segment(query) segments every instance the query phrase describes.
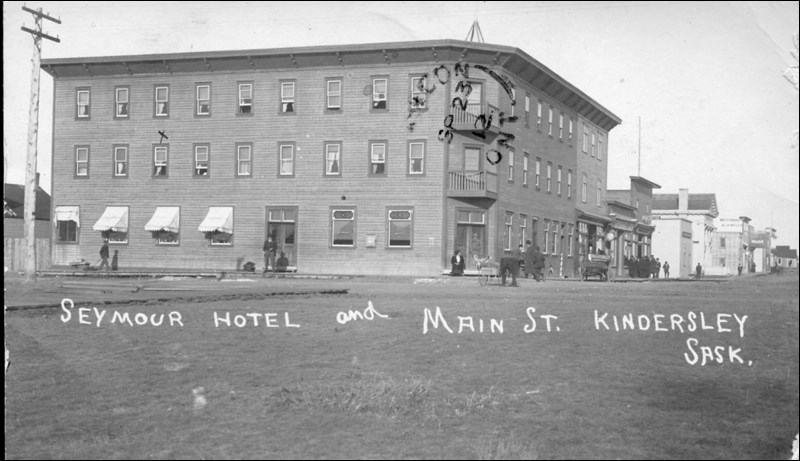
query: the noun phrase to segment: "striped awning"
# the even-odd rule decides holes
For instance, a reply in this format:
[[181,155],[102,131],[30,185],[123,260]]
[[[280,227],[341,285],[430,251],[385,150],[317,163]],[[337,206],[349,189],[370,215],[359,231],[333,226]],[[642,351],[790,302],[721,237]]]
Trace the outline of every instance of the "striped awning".
[[79,206],[56,206],[55,209],[55,220],[54,224],[57,225],[58,221],[74,221],[80,227],[79,212]]
[[106,208],[103,214],[93,227],[93,230],[98,231],[128,232],[128,207],[106,207]]
[[153,232],[164,231],[176,233],[179,232],[180,207],[157,207],[153,215],[145,226],[145,230]]
[[198,228],[202,232],[212,232],[216,231],[233,234],[233,207],[209,207],[208,213]]

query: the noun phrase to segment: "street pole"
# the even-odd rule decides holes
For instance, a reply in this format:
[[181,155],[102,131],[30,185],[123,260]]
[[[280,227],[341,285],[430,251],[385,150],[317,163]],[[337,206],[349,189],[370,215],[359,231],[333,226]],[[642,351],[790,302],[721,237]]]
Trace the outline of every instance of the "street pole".
[[36,273],[35,228],[35,220],[36,194],[38,187],[36,176],[37,160],[38,126],[40,75],[42,37],[59,43],[60,40],[43,33],[41,22],[43,18],[61,24],[60,20],[51,17],[47,14],[42,13],[41,7],[38,11],[22,6],[23,10],[34,15],[36,27],[34,31],[23,26],[22,30],[33,35],[34,43],[33,64],[31,82],[31,100],[29,112],[28,141],[26,163],[26,173],[24,193],[24,236],[26,243],[26,255],[24,267],[26,281],[35,281]]

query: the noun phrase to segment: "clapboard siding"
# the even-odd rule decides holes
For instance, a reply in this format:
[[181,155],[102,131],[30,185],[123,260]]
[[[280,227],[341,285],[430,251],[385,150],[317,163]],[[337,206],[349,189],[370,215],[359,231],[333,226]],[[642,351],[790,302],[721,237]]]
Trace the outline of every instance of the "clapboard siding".
[[[306,70],[114,77],[110,78],[57,79],[53,169],[54,205],[81,205],[79,245],[54,244],[54,261],[59,265],[78,258],[93,259],[101,244],[101,235],[91,229],[107,206],[129,206],[129,233],[126,245],[111,245],[111,250],[118,250],[120,267],[152,267],[233,269],[244,259],[263,267],[262,246],[265,236],[267,206],[297,206],[297,266],[301,271],[323,273],[435,274],[441,270],[443,171],[443,145],[435,138],[444,116],[444,90],[431,96],[431,110],[412,120],[417,124],[413,132],[407,129],[410,76],[432,70],[432,64],[414,66],[346,68]],[[234,239],[231,247],[211,247],[197,228],[211,206],[234,206]],[[157,206],[181,206],[181,234],[178,246],[158,246],[144,227]],[[414,207],[414,249],[386,249],[386,206]],[[340,206],[357,208],[357,241],[354,249],[330,248],[330,208]],[[368,177],[369,140],[387,140],[387,177]],[[388,112],[371,113],[371,97],[364,90],[376,75],[389,77]],[[343,78],[342,114],[324,113],[325,78]],[[420,140],[426,143],[425,176],[408,177],[408,141]],[[278,115],[279,81],[287,79],[296,81],[296,114]],[[324,177],[324,142],[341,142],[341,177]],[[159,130],[169,136],[162,143],[169,148],[168,177],[152,177],[153,148],[160,140]],[[278,144],[287,141],[295,145],[295,174],[290,178],[278,177]],[[250,143],[253,147],[253,177],[236,177],[236,143]],[[210,168],[208,177],[193,177],[193,145],[201,142],[210,145]],[[194,116],[195,84],[211,84],[211,117]],[[254,114],[237,115],[238,82],[253,82]],[[168,119],[153,118],[154,86],[165,84],[170,88]],[[130,118],[114,119],[114,88],[123,85],[130,88]],[[129,173],[127,178],[113,178],[113,145],[128,145]],[[74,146],[90,146],[89,178],[74,178]],[[91,119],[75,120],[76,88],[91,88]],[[366,235],[377,235],[377,248],[366,248]]]

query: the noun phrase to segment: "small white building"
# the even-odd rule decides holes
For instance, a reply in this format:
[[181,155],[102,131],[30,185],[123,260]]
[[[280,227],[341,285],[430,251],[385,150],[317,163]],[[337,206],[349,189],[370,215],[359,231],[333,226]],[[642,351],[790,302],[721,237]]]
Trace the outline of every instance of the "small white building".
[[653,254],[658,256],[662,264],[669,263],[669,278],[689,278],[693,272],[694,268],[692,254],[692,221],[678,216],[660,215],[653,215],[653,222],[655,229],[653,236],[652,247]]
[[688,189],[679,189],[679,194],[653,194],[653,220],[658,219],[662,222],[668,219],[685,219],[691,223],[692,250],[691,254],[692,260],[691,264],[692,272],[699,262],[704,270],[713,266],[712,261],[712,250],[714,231],[714,220],[719,215],[716,202],[716,195],[712,193],[694,194],[689,194]]

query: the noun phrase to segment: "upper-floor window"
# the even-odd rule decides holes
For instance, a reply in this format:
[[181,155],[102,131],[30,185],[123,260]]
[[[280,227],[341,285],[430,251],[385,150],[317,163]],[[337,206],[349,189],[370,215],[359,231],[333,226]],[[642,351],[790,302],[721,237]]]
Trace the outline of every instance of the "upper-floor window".
[[559,140],[563,140],[564,122],[564,116],[562,112],[560,115],[559,113]]
[[165,146],[154,146],[154,153],[153,176],[157,177],[161,176],[166,177],[168,172],[168,148]]
[[540,188],[541,165],[541,159],[537,157],[535,165],[535,185],[538,189],[539,186]]
[[572,194],[572,170],[568,170],[567,177],[567,198],[571,198]]
[[388,78],[373,78],[372,107],[374,109],[387,109],[388,91]]
[[523,186],[527,186],[528,184],[529,162],[529,154],[524,152],[523,157]]
[[603,190],[602,189],[602,183],[599,179],[597,183],[596,206],[599,207],[601,206],[601,199]]
[[572,118],[570,118],[568,126],[568,141],[570,145],[573,143],[574,122]]
[[722,248],[726,248],[726,238],[722,237],[719,240],[719,247]]
[[325,175],[332,176],[341,176],[341,143],[325,143]]
[[427,77],[411,77],[411,92],[410,107],[413,109],[426,109],[427,89]]
[[584,126],[583,141],[583,152],[588,154],[589,150],[589,137],[588,128]]
[[538,101],[537,106],[537,129],[541,130],[542,118],[542,101]]
[[510,112],[510,116],[513,117],[515,116],[516,98],[516,89],[512,88],[511,91],[511,99],[512,99],[511,103]]
[[194,176],[200,177],[209,175],[210,156],[209,149],[210,151],[209,145],[205,144],[206,145],[195,145],[194,152]]
[[547,167],[546,186],[546,190],[547,192],[551,192],[552,175],[552,164],[548,161]]
[[242,177],[252,176],[252,144],[237,144],[236,147],[237,176]]
[[530,95],[526,93],[525,98],[525,103],[524,110],[525,108],[525,113],[524,118],[525,116],[525,121],[526,127],[529,123],[530,115]]
[[89,147],[85,146],[78,146],[75,150],[75,177],[89,177]]
[[113,151],[113,166],[114,164],[113,176],[118,177],[124,177],[128,176],[128,146],[114,146]]
[[591,134],[591,155],[593,158],[596,154],[596,136],[594,132],[592,133]]
[[409,142],[408,147],[408,173],[411,175],[420,175],[424,174],[425,144],[424,142]]
[[211,86],[207,84],[200,84],[196,86],[196,115],[210,115],[211,107]]
[[598,135],[598,139],[597,158],[598,160],[602,160],[603,152],[603,139],[601,135]]
[[508,153],[508,179],[509,183],[514,181],[514,177],[515,153],[512,149]]
[[238,114],[253,114],[253,83],[238,83]]
[[562,193],[562,166],[558,166],[557,173],[557,194],[560,196]]
[[341,109],[342,101],[342,80],[336,79],[326,80],[326,108],[330,111],[337,111]]
[[125,87],[115,88],[115,117],[120,118],[127,118],[129,115],[129,88]]
[[154,111],[156,117],[167,117],[169,113],[169,88],[166,86],[156,86],[155,89],[155,113]]
[[293,113],[295,110],[295,82],[281,82],[281,95],[280,93],[281,100],[280,113]]
[[588,179],[585,173],[582,177],[581,199],[582,202],[585,203],[587,202],[587,195]]
[[553,134],[553,108],[552,105],[549,109],[548,116],[548,135],[552,136]]
[[387,144],[384,142],[370,142],[369,173],[370,176],[386,176],[386,148]]
[[76,97],[76,118],[90,118],[90,89],[78,89]]
[[294,143],[288,143],[286,144],[279,144],[279,176],[294,176]]

